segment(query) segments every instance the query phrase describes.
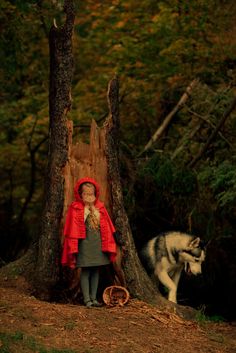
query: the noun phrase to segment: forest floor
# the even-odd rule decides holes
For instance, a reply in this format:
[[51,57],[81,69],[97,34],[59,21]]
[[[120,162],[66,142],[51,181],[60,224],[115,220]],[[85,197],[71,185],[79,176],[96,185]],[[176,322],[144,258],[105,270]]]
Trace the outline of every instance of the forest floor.
[[82,305],[60,304],[40,301],[30,294],[29,288],[23,279],[19,277],[13,281],[6,278],[0,279],[0,353],[26,353],[30,352],[45,353],[170,353],[206,353],[236,353],[236,323],[215,323],[204,320],[187,321],[172,313],[164,312],[153,306],[138,300],[132,299],[123,307],[116,306],[112,307],[104,306],[100,308],[94,308],[88,309]]

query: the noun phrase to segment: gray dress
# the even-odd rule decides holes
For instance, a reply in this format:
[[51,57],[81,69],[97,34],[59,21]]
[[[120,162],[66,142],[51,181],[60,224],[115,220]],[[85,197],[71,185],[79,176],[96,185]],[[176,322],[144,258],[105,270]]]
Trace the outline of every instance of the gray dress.
[[89,226],[89,224],[88,220],[89,216],[88,216],[85,223],[86,227],[86,237],[85,239],[81,239],[79,240],[77,260],[77,267],[88,267],[106,265],[110,263],[110,261],[107,253],[102,252],[100,229],[94,229]]

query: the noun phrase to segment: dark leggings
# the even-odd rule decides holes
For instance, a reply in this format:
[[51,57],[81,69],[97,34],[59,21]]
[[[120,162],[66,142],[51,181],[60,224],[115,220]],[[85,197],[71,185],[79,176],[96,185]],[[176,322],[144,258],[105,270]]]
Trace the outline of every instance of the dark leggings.
[[81,288],[83,296],[84,303],[86,303],[92,300],[96,300],[97,291],[98,287],[99,275],[99,271],[98,267],[82,267],[81,270],[81,276],[80,280]]

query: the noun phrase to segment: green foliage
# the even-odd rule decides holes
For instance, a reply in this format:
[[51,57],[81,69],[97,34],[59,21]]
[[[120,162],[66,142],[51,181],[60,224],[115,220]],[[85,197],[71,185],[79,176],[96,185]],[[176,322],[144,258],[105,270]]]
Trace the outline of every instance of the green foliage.
[[227,212],[235,211],[236,197],[236,168],[235,163],[231,163],[230,161],[225,161],[216,166],[212,166],[211,168],[207,168],[199,174],[199,180],[204,184],[208,184],[212,191],[218,204],[219,208],[223,209],[227,209]]
[[138,239],[140,237],[150,236],[150,234],[173,229],[177,229],[185,231],[189,231],[189,215],[193,214],[197,192],[197,179],[195,173],[187,168],[177,164],[166,157],[155,155],[144,164],[143,169],[140,165],[139,167],[134,188],[135,202],[133,202],[134,209],[129,211],[132,226]]
[[153,177],[155,183],[159,190],[163,192],[165,191],[173,195],[186,195],[190,194],[194,192],[196,188],[196,177],[192,171],[187,168],[182,167],[176,164],[167,158],[159,157],[156,155],[149,160],[147,164],[145,164],[144,168],[139,171],[141,177],[148,174]]
[[[140,167],[138,178],[144,177],[146,194],[152,186],[158,211],[165,207],[172,226],[180,219],[186,225],[189,214],[202,220],[201,228],[208,228],[211,233],[215,226],[213,213],[228,209],[232,217],[234,212],[235,196],[235,176],[232,158],[235,154],[235,112],[227,121],[225,125],[193,172],[187,166],[204,144],[234,96],[235,78],[235,20],[236,8],[234,0],[223,3],[217,0],[186,1],[146,1],[123,0],[101,1],[76,1],[76,18],[74,36],[74,56],[75,67],[72,88],[73,105],[70,115],[76,125],[89,125],[92,119],[100,121],[108,110],[106,92],[108,82],[116,72],[120,79],[120,98],[121,138],[134,157],[145,145],[166,116],[176,104],[190,82],[197,77],[201,79],[188,102],[176,116],[163,137],[153,146],[148,163]],[[1,23],[0,42],[1,61],[0,76],[0,119],[1,123],[0,142],[1,193],[0,204],[3,210],[3,220],[0,231],[8,239],[12,239],[8,232],[11,228],[12,238],[18,233],[17,224],[32,186],[32,195],[23,216],[23,226],[29,225],[29,234],[35,234],[35,226],[41,211],[43,177],[47,158],[48,112],[48,84],[49,62],[48,35],[54,17],[59,27],[64,22],[63,1],[20,1],[2,0],[0,4],[0,19]],[[87,131],[80,129],[75,131],[76,138],[88,139]],[[134,199],[129,188],[127,195],[131,205],[135,208]],[[201,127],[192,138],[191,133],[201,121]],[[201,178],[204,174],[209,174],[209,184]],[[201,188],[197,196],[197,180]],[[228,160],[233,170],[226,166]]]
[[216,322],[220,323],[225,321],[225,320],[222,316],[218,315],[214,315],[210,316],[206,315],[205,312],[206,309],[204,305],[197,311],[195,318],[195,319],[197,322],[202,324],[203,323],[212,322]]

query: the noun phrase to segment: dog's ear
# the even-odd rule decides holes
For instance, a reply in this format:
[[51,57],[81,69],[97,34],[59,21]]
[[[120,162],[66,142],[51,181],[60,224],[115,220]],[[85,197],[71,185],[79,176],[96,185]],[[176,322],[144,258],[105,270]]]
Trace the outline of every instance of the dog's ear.
[[192,241],[191,242],[189,245],[190,248],[198,248],[200,244],[201,240],[198,236],[197,238],[196,238]]

